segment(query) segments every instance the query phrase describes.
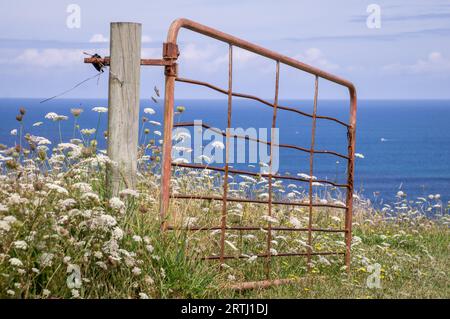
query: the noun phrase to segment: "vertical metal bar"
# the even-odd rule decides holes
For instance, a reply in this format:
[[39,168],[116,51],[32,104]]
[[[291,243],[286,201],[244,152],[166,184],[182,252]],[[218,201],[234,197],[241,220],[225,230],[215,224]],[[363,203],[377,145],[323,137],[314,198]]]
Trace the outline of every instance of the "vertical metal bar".
[[[164,109],[164,129],[162,153],[161,183],[160,198],[160,207],[161,229],[163,231],[167,230],[168,220],[168,212],[170,200],[170,191],[171,169],[172,160],[171,156],[172,148],[172,134],[173,124],[174,102],[174,90],[176,74],[176,66],[175,64],[171,66],[166,66],[165,73],[165,86]],[[175,212],[173,212],[174,223],[176,218]],[[170,57],[174,61],[177,57]]]
[[318,96],[318,77],[316,74],[315,81],[315,86],[314,101],[312,123],[312,133],[311,137],[310,158],[310,169],[309,173],[310,177],[309,186],[309,208],[308,231],[308,247],[307,251],[308,253],[307,257],[308,267],[309,269],[311,261],[312,245],[312,230],[313,208],[313,175],[314,153],[316,126],[317,100]]
[[352,226],[352,209],[353,205],[354,177],[354,165],[355,143],[356,116],[357,104],[357,99],[355,90],[350,90],[350,126],[348,129],[348,158],[349,156],[347,171],[348,176],[347,183],[349,186],[347,190],[346,203],[347,208],[345,216],[345,231],[346,229],[345,237],[346,247],[345,260],[345,264],[347,268],[347,271],[350,271],[351,259]]
[[227,119],[226,142],[226,151],[224,172],[223,193],[222,218],[221,216],[221,228],[220,251],[220,262],[222,265],[224,258],[224,252],[225,236],[227,216],[227,204],[228,182],[229,158],[230,136],[231,121],[232,107],[232,71],[233,53],[232,46],[230,43],[229,48],[229,59],[228,82],[228,104]]
[[[268,215],[272,217],[272,172],[273,156],[274,138],[275,134],[278,101],[279,83],[279,61],[276,61],[276,71],[275,92],[273,114],[271,132],[270,156],[269,164],[268,185],[268,192],[269,196],[268,201]],[[270,277],[271,249],[272,235],[272,226],[270,222],[268,224],[267,248],[266,267],[266,276],[268,280]]]

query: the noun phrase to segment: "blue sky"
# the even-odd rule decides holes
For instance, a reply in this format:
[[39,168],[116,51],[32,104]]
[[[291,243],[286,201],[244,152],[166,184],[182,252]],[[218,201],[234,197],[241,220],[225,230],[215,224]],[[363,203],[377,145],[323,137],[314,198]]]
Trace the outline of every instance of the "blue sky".
[[[147,1],[143,0],[114,2],[101,0],[91,1],[78,0],[64,1],[30,1],[17,0],[0,2],[0,97],[49,97],[67,89],[82,80],[95,74],[95,69],[82,63],[83,51],[108,54],[109,22],[114,21],[133,21],[143,23],[143,58],[160,58],[162,45],[171,21],[179,17],[189,18],[264,46],[349,79],[356,84],[360,98],[405,99],[450,98],[450,2],[441,0],[420,1],[416,0],[351,0],[285,1],[245,0],[212,1],[198,0]],[[227,45],[184,30],[180,35],[180,76],[205,80],[226,88]],[[241,50],[235,50],[235,90],[241,92],[252,93],[272,98],[275,66],[273,62]],[[282,67],[280,98],[312,98],[313,80],[310,76]],[[107,76],[105,75],[97,82],[93,80],[71,92],[65,97],[107,98]],[[145,99],[152,94],[153,85],[163,86],[162,68],[156,67],[143,67],[141,95]],[[204,97],[223,97],[205,90],[179,84],[176,89],[177,97],[191,98]],[[381,7],[381,29],[371,29],[366,26],[367,6],[373,2]],[[68,4],[78,4],[81,10],[81,28],[68,28],[66,24]],[[325,82],[320,82],[320,98],[344,98],[346,91]]]

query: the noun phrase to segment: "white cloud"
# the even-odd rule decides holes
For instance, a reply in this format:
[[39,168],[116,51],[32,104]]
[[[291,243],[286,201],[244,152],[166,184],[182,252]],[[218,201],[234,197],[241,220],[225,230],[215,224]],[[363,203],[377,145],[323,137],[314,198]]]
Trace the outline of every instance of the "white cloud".
[[408,65],[409,64],[393,64],[387,65],[383,67],[383,71],[390,73],[407,74],[442,74],[450,72],[450,59],[443,56],[441,52],[430,52],[426,59],[419,59],[416,63]]
[[303,52],[298,54],[294,56],[294,58],[300,61],[315,67],[320,68],[326,70],[335,70],[340,68],[340,66],[328,60],[320,49],[316,48],[309,48]]
[[105,43],[109,42],[109,39],[102,34],[95,34],[90,38],[89,42],[92,43]]

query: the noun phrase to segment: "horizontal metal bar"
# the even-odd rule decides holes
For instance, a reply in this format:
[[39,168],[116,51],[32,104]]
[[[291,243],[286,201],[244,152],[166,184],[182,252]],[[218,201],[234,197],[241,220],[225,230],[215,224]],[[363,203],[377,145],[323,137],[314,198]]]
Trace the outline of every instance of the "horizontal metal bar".
[[[200,164],[176,163],[172,163],[172,166],[176,167],[180,167],[196,169],[208,169],[210,170],[224,172],[224,169],[220,167],[217,167]],[[269,174],[264,174],[252,172],[248,171],[229,168],[229,173],[247,175],[258,177],[269,177]],[[292,180],[304,182],[309,182],[309,179],[306,179],[293,176],[272,174],[271,176],[272,178],[281,179]],[[346,184],[340,184],[332,182],[325,180],[313,180],[314,182],[330,184],[336,187],[345,188],[350,187]]]
[[[274,254],[258,254],[255,256],[260,257],[280,257],[301,256],[308,256],[308,255],[308,253],[277,253],[276,255]],[[325,256],[328,255],[343,255],[346,253],[342,252],[313,252],[309,254],[310,255],[312,256],[317,255]],[[224,258],[222,259],[246,259],[250,257],[241,255],[238,256],[227,255],[222,257]],[[220,259],[220,256],[205,256],[207,257],[203,257],[200,259],[207,260],[215,260]]]
[[[349,160],[349,157],[343,154],[334,151],[324,150],[313,150],[306,148],[294,145],[288,144],[278,144],[274,143],[273,145],[278,147],[295,149],[298,150],[309,153],[313,152],[319,154],[328,154],[333,155]],[[247,140],[254,141],[258,143],[262,143],[271,146],[272,142],[249,137],[250,136],[243,136],[235,134],[230,137],[240,138]],[[226,136],[226,133],[219,129],[210,126],[202,122],[201,127],[211,130],[220,134],[223,136]],[[194,126],[198,124],[194,122],[181,122],[173,125],[175,127],[179,127]]]
[[[221,226],[215,226],[207,227],[209,226],[199,227],[185,227],[167,226],[168,231],[169,230],[194,231],[204,231],[221,230]],[[227,226],[224,230],[248,231],[268,230],[268,227],[248,226]],[[270,228],[275,231],[296,231],[300,232],[309,231],[309,228],[305,228],[279,227],[273,226]],[[342,233],[346,233],[346,230],[340,229],[330,229],[316,228],[312,228],[311,231],[316,232]]]
[[[173,198],[183,199],[204,200],[218,200],[222,201],[223,197],[219,196],[197,195],[172,194],[171,194],[170,197]],[[245,198],[231,198],[229,197],[225,200],[233,202],[243,202],[263,204],[268,204],[268,201],[251,199]],[[308,207],[311,205],[308,203],[291,202],[279,201],[272,201],[272,205],[288,205],[297,206]],[[347,206],[334,205],[332,204],[313,203],[312,206],[315,207],[325,207],[341,209],[347,210]]]
[[229,289],[238,291],[242,291],[254,289],[263,289],[271,287],[275,287],[277,286],[290,284],[297,283],[304,281],[304,280],[303,276],[302,278],[291,278],[279,279],[269,280],[255,281],[241,282],[232,284],[228,284],[224,286],[225,289]]
[[324,71],[278,53],[267,49],[244,40],[207,26],[201,24],[188,19],[181,18],[172,22],[167,35],[167,42],[173,43],[177,43],[178,33],[181,28],[185,28],[230,44],[279,62],[304,71],[308,73],[313,74],[330,81],[344,86],[348,88],[350,92],[350,95],[355,95],[356,90],[353,84],[349,81]]
[[[198,85],[207,87],[224,94],[228,94],[228,91],[218,87],[206,82],[196,80],[177,77],[175,80],[181,82]],[[241,93],[233,92],[232,93],[233,96],[245,98],[255,100],[261,103],[273,108],[274,104],[255,96]],[[312,114],[304,112],[294,108],[280,105],[276,108],[288,111],[297,113],[304,116],[312,118]],[[324,116],[317,115],[316,118],[321,119],[333,121],[342,125],[348,128],[351,126],[344,122],[332,117]]]
[[[140,65],[160,66],[168,66],[173,64],[174,62],[169,60],[159,59],[141,59]],[[107,66],[110,64],[110,60],[109,56],[104,58],[86,58],[84,59],[84,63],[98,63]]]

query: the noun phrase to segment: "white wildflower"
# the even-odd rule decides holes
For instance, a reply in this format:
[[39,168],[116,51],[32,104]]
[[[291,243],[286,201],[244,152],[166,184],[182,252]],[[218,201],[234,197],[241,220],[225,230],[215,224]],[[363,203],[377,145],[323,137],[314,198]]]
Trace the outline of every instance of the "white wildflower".
[[16,130],[18,129],[14,129],[10,131],[10,135],[15,136],[16,136],[18,131]]
[[229,274],[227,278],[228,278],[229,281],[235,281],[236,279],[237,278],[233,275]]
[[0,203],[0,212],[7,212],[8,211],[8,207],[5,205]]
[[96,265],[105,270],[107,270],[107,266],[104,262],[100,261],[96,262]]
[[98,113],[104,113],[108,112],[108,108],[104,107],[95,107],[91,110]]
[[150,124],[157,126],[161,126],[161,123],[156,121],[149,121]]
[[72,289],[71,292],[73,298],[78,298],[80,297],[79,290],[75,289]]
[[139,192],[135,191],[137,190],[129,189],[125,189],[119,192],[120,196],[126,196],[137,197],[135,198],[139,197]]
[[331,265],[330,261],[326,258],[323,256],[319,255],[319,263],[329,266]]
[[142,242],[142,237],[138,235],[134,235],[133,237],[132,235],[132,239],[136,242]]
[[72,187],[84,193],[91,192],[92,192],[92,188],[89,184],[81,182],[71,185],[74,186]]
[[51,266],[53,262],[54,255],[51,253],[43,253],[40,257],[40,265],[43,267]]
[[91,135],[95,134],[96,130],[95,128],[90,128],[92,129],[81,129],[80,131],[82,135]]
[[20,259],[16,258],[11,258],[10,257],[9,262],[12,266],[18,267],[22,267],[23,265],[22,261]]
[[224,146],[223,142],[219,141],[215,141],[213,142],[212,142],[211,146],[214,148],[221,150],[223,150],[225,148],[225,144]]
[[344,206],[345,207],[346,206],[345,203],[341,202],[343,201],[336,200],[334,203],[335,205],[340,206]]
[[149,299],[149,296],[146,294],[142,292],[140,293],[139,294],[139,298],[142,299]]
[[81,288],[82,283],[81,276],[81,271],[79,266],[75,264],[69,264],[67,268],[67,269],[66,273],[70,273],[66,280],[67,287],[70,289],[77,288],[77,289]]
[[113,197],[109,200],[109,204],[112,209],[119,211],[123,210],[125,208],[125,204],[117,197]]
[[37,127],[42,125],[44,123],[42,122],[38,121],[40,122],[36,122],[32,124],[33,127]]
[[310,180],[310,179],[314,180],[318,178],[315,176],[311,176],[307,174],[303,173],[298,173],[297,175],[302,178],[305,179]]
[[225,243],[235,251],[238,251],[238,248],[231,242],[227,240],[225,240]]
[[400,198],[400,197],[404,197],[407,195],[402,191],[398,191],[396,195],[396,196]]
[[120,240],[122,239],[124,234],[122,229],[118,227],[114,227],[113,231],[112,232],[112,237],[116,240]]
[[337,216],[332,216],[331,218],[334,222],[339,223],[341,222],[341,219]]
[[302,226],[302,222],[301,224],[300,220],[293,216],[292,215],[289,219],[289,222],[296,228],[301,228]]
[[200,161],[203,161],[207,163],[207,164],[211,163],[212,159],[209,157],[205,155],[201,155],[196,158]]
[[183,226],[188,228],[191,227],[195,226],[198,220],[198,218],[194,217],[186,217],[186,218],[183,223]]
[[47,183],[46,186],[51,190],[55,190],[57,193],[67,195],[69,194],[67,190],[63,187],[55,184],[49,183]]
[[17,249],[26,250],[28,247],[28,245],[26,241],[21,240],[13,242],[14,247]]
[[178,164],[184,164],[189,163],[189,160],[185,159],[187,158],[180,157],[175,159],[174,158],[173,163]]
[[136,276],[141,274],[142,272],[142,270],[138,267],[134,267],[132,270],[133,275],[137,275]]
[[99,196],[97,194],[90,192],[86,192],[88,193],[84,193],[81,197],[81,199],[90,200],[95,201],[93,202],[98,202],[99,200]]
[[76,201],[76,200],[72,198],[68,198],[66,199],[65,199],[60,202],[60,206],[64,209],[69,209],[75,206],[77,202]]
[[176,141],[183,141],[187,139],[190,139],[191,137],[190,133],[188,132],[179,132],[175,133],[172,139]]
[[252,263],[255,261],[257,261],[255,260],[259,257],[256,255],[254,255],[252,256],[247,259],[247,262]]
[[359,153],[355,153],[355,155],[354,153],[355,157],[359,158],[364,159],[365,157],[363,154]]
[[265,215],[260,218],[270,223],[279,223],[278,219],[272,216]]
[[58,115],[58,114],[54,112],[50,112],[45,115],[46,120],[47,119],[51,119],[49,120],[56,121],[67,120],[68,118],[67,116],[63,115]]
[[152,108],[144,108],[144,112],[145,114],[154,115],[156,113],[154,109]]

